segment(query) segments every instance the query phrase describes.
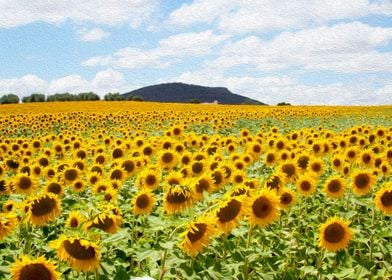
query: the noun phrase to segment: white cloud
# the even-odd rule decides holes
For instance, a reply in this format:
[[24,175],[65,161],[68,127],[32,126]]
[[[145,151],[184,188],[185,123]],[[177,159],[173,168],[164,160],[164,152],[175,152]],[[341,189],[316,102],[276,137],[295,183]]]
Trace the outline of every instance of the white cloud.
[[278,30],[302,28],[309,25],[320,24],[343,19],[356,19],[370,15],[392,15],[392,3],[387,0],[378,1],[356,0],[310,0],[294,1],[278,0],[274,1],[266,0],[249,0],[245,1],[231,0],[196,0],[189,4],[185,4],[170,14],[168,22],[174,25],[187,26],[200,22],[209,23],[217,22],[219,28],[227,32],[239,33],[256,32],[264,32],[274,30]]
[[157,6],[158,0],[104,0],[106,1],[99,0],[95,1],[91,0],[82,1],[76,0],[58,0],[54,1],[38,0],[33,1],[21,0],[2,0],[0,3],[0,27],[8,28],[26,24],[38,21],[42,21],[50,23],[60,23],[69,20],[76,22],[92,22],[101,24],[116,25],[124,23],[128,23],[133,27],[137,27],[145,20],[150,18]]
[[80,38],[80,40],[87,42],[94,42],[99,41],[105,38],[109,37],[110,34],[106,32],[99,28],[95,28],[88,30],[86,29],[82,29],[78,31]]
[[182,33],[170,36],[164,39],[160,40],[159,44],[156,48],[148,49],[144,49],[129,47],[121,49],[110,55],[92,57],[83,62],[82,65],[91,67],[96,66],[107,66],[109,65],[118,67],[131,69],[144,67],[163,68],[167,67],[171,64],[166,59],[172,59],[190,56],[202,56],[210,54],[213,48],[230,37],[227,35],[219,35],[215,34],[210,30],[206,30],[208,31],[189,33]]
[[161,79],[157,81],[158,83],[169,82],[180,82],[204,85],[205,86],[213,86],[226,87],[234,93],[246,96],[268,104],[276,104],[279,102],[287,102],[297,105],[372,105],[392,104],[392,89],[389,85],[375,90],[370,87],[364,87],[361,85],[345,85],[339,84],[315,85],[306,85],[301,83],[294,78],[288,76],[244,77],[225,77],[217,72],[212,73],[207,70],[195,72],[187,72],[168,80]]
[[296,32],[283,32],[273,39],[268,41],[264,41],[253,35],[229,44],[222,48],[220,57],[207,63],[210,67],[229,68],[238,65],[245,65],[252,66],[261,71],[271,71],[293,67],[300,67],[307,70],[327,70],[344,73],[388,71],[392,70],[392,52],[377,52],[377,47],[387,45],[392,39],[392,28],[372,27],[359,22],[341,23],[330,27],[324,26],[311,29],[306,29]]
[[34,75],[26,75],[20,78],[4,79],[0,79],[0,95],[11,93],[15,93],[21,97],[29,95],[33,93],[40,93],[49,94],[69,92],[72,93],[88,92],[92,91],[102,96],[108,92],[122,92],[129,91],[130,89],[126,82],[123,73],[121,73],[110,68],[106,70],[98,72],[93,79],[88,80],[79,75],[70,75],[49,81],[46,81]]
[[35,75],[28,74],[20,78],[4,79],[0,79],[0,93],[3,94],[13,93],[17,94],[21,97],[29,95],[33,93],[40,93],[45,92],[48,86],[48,83]]

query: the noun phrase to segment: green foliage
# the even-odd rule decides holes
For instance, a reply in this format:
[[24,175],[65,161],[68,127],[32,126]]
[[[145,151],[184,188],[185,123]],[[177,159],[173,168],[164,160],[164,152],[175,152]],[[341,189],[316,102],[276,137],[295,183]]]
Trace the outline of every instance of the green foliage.
[[19,103],[19,97],[17,95],[10,93],[12,94],[9,94],[5,95],[0,98],[0,104],[10,104]]
[[200,103],[200,100],[196,98],[194,98],[188,101],[190,102],[187,103],[198,104]]
[[46,99],[44,94],[34,93],[32,95],[28,96],[22,98],[22,102],[24,103],[35,102],[45,102],[45,98]]
[[291,104],[289,103],[283,102],[279,102],[281,103],[277,103],[277,106],[291,106]]
[[99,95],[96,94],[92,92],[87,92],[83,93],[79,93],[76,97],[78,101],[96,101],[100,100],[100,99]]
[[123,96],[120,95],[120,93],[108,93],[104,96],[104,100],[107,101],[119,101],[124,100]]
[[49,102],[64,101],[76,101],[76,96],[72,94],[68,93],[57,93],[53,95],[49,95],[47,98],[48,103]]

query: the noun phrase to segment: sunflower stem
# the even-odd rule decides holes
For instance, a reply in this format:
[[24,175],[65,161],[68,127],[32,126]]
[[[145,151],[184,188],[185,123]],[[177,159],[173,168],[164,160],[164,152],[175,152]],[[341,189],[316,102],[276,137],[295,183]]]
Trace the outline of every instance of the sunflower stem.
[[25,235],[24,233],[25,242],[24,251],[23,249],[24,254],[28,254],[30,249],[31,249],[31,231],[30,222],[28,222],[25,228]]
[[[248,280],[249,278],[249,261],[247,256],[245,254],[244,261],[244,266],[243,270],[244,274],[244,280]],[[250,246],[252,237],[253,228],[254,228],[252,224],[250,224],[248,232],[248,235],[246,244],[246,248],[247,250]]]
[[[167,257],[168,250],[169,249],[165,248],[163,254],[161,258],[161,266],[159,276],[159,280],[162,280],[166,272],[165,264]],[[173,229],[173,230],[169,236],[167,240],[168,241],[170,241],[173,237],[176,232],[182,225],[180,225]]]
[[371,222],[370,237],[370,242],[369,247],[370,255],[369,253],[370,258],[370,262],[372,261],[373,257],[373,247],[374,235],[373,231],[375,218],[375,214],[374,207],[372,207],[372,218]]

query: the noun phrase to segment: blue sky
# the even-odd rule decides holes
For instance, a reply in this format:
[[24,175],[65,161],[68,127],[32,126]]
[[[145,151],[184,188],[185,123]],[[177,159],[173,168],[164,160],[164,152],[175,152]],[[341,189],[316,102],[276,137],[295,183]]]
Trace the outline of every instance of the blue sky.
[[108,92],[125,92],[147,85],[176,81],[203,85],[228,87],[231,91],[271,104],[283,101],[295,104],[392,104],[392,1],[342,0],[273,1],[253,0],[190,0],[186,1],[128,0],[85,1],[69,0],[43,1],[5,0],[0,2],[0,95],[12,92],[22,97],[38,91],[44,93],[93,91],[103,95]]

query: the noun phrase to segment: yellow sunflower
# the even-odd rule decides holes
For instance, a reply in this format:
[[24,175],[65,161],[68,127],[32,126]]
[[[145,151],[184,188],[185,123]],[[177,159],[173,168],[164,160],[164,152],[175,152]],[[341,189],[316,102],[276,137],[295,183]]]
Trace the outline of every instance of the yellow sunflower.
[[164,169],[171,169],[176,166],[179,160],[177,153],[173,151],[169,150],[162,150],[158,155],[158,165],[162,167]]
[[246,200],[244,200],[244,196],[237,196],[225,200],[221,202],[219,207],[215,210],[214,217],[216,217],[216,221],[219,233],[229,234],[238,224],[240,220],[247,211],[249,207],[246,203]]
[[206,173],[199,177],[194,179],[192,184],[196,198],[199,199],[201,199],[203,195],[204,191],[210,193],[216,190],[216,186],[214,184],[212,177],[210,173]]
[[298,179],[296,183],[297,191],[304,196],[309,196],[315,192],[316,190],[317,183],[315,179],[314,180],[311,176],[304,174],[306,175],[303,175]]
[[325,165],[323,160],[319,158],[312,158],[309,162],[309,164],[308,171],[312,173],[313,176],[318,177],[322,175],[324,173],[325,169]]
[[284,180],[287,182],[294,182],[296,179],[298,174],[297,169],[298,169],[296,163],[292,162],[285,162],[281,164],[280,164],[278,168],[278,172],[283,175]]
[[59,200],[56,195],[50,193],[46,193],[36,197],[31,198],[27,203],[28,209],[28,218],[32,223],[33,225],[37,226],[41,226],[47,223],[52,222],[59,216],[61,212],[61,208]]
[[58,182],[55,180],[48,182],[46,186],[46,192],[48,193],[52,193],[60,197],[64,194],[64,189],[62,185]]
[[333,252],[345,249],[348,245],[350,241],[353,237],[353,233],[349,226],[350,222],[337,217],[330,218],[324,223],[320,226],[319,233],[319,247],[326,249]]
[[18,224],[18,220],[16,215],[12,213],[0,213],[0,240],[1,240],[10,235],[14,231]]
[[56,267],[51,261],[47,260],[42,256],[34,259],[30,259],[30,257],[24,255],[19,259],[15,259],[15,262],[10,266],[11,280],[54,280],[59,279],[60,275],[56,270]]
[[183,174],[179,171],[171,170],[167,175],[165,178],[166,183],[170,185],[180,185],[183,180]]
[[133,213],[138,214],[136,215],[150,214],[155,204],[156,200],[154,196],[149,189],[142,189],[132,200],[131,204],[132,204]]
[[384,213],[385,215],[392,216],[392,182],[388,183],[377,191],[376,196],[375,194],[374,202],[377,208],[378,209]]
[[64,180],[65,184],[69,184],[79,179],[80,175],[80,171],[78,168],[74,167],[66,167],[62,172],[62,179]]
[[280,176],[276,174],[272,174],[267,180],[265,184],[266,186],[267,187],[271,189],[271,190],[275,190],[278,194],[279,193],[281,188],[283,187],[284,183]]
[[88,230],[92,228],[97,228],[105,232],[113,234],[117,232],[122,222],[122,217],[111,213],[106,213],[106,212],[97,215],[86,223],[85,228]]
[[181,235],[182,242],[181,240],[180,246],[184,252],[188,253],[189,255],[193,257],[203,250],[203,248],[208,246],[210,242],[211,237],[213,236],[215,231],[214,226],[215,222],[210,218],[202,216],[195,221],[188,223],[185,230]]
[[280,192],[279,194],[280,204],[281,208],[286,209],[288,209],[295,204],[296,200],[296,197],[295,192],[287,188],[283,188]]
[[279,218],[280,214],[280,200],[278,196],[275,191],[266,188],[262,188],[256,195],[251,198],[249,212],[248,212],[250,223],[253,225],[257,225],[261,227],[267,226]]
[[13,178],[11,182],[13,189],[14,192],[18,194],[23,194],[28,195],[33,193],[38,187],[38,183],[36,179],[23,173],[19,173],[21,174],[18,174]]
[[67,220],[66,221],[66,226],[70,228],[77,228],[85,221],[85,217],[79,212],[81,211],[71,211],[68,216]]
[[141,172],[140,172],[136,180],[136,185],[140,188],[144,188],[155,189],[159,186],[161,179],[161,175],[160,171],[154,168],[146,168]]
[[358,170],[353,173],[351,177],[352,181],[352,190],[356,195],[360,196],[368,194],[371,191],[374,184],[376,180],[376,177],[370,172],[359,170]]
[[71,237],[61,236],[59,239],[55,240],[50,243],[50,247],[57,250],[57,255],[59,260],[67,262],[67,264],[77,271],[80,272],[88,272],[95,271],[99,268],[100,256],[100,251],[98,246],[94,243],[80,237]]
[[10,193],[10,189],[8,183],[7,184],[6,180],[0,180],[0,195],[8,195]]
[[194,194],[190,187],[191,185],[191,179],[185,179],[182,185],[170,186],[164,195],[163,201],[163,205],[166,213],[170,214],[174,214],[179,213],[193,205],[194,201]]
[[346,181],[339,176],[332,176],[325,182],[323,190],[327,195],[328,196],[332,198],[338,198],[343,197],[345,192],[346,186]]

